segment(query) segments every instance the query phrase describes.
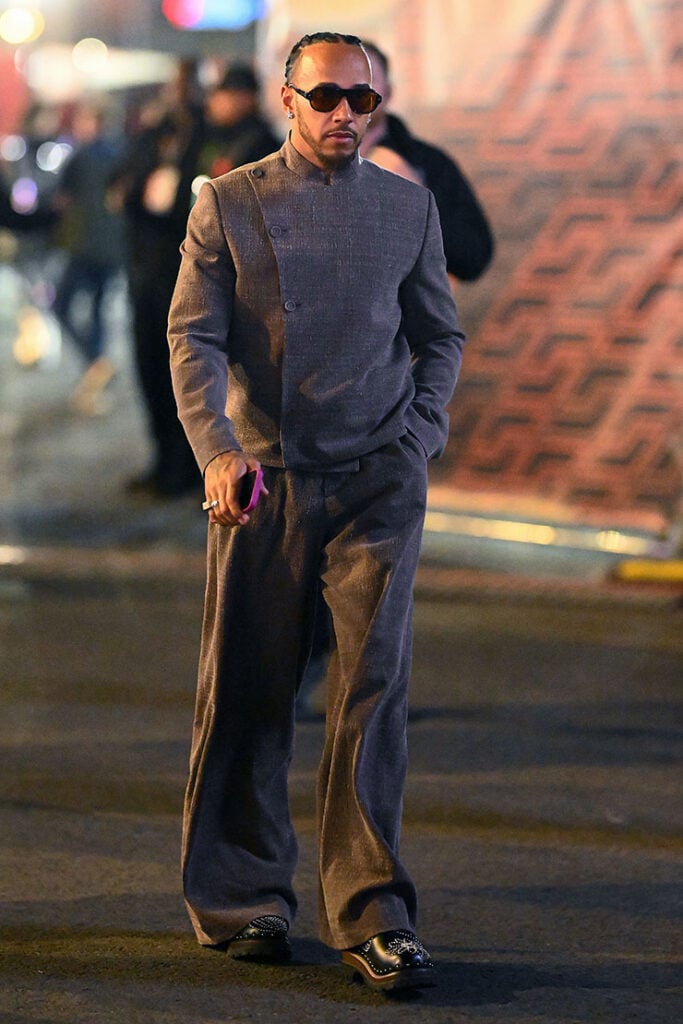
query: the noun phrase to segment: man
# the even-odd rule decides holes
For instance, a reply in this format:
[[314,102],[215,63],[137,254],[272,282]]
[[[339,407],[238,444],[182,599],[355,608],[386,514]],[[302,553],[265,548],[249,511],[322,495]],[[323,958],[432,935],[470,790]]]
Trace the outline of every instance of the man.
[[[226,948],[232,956],[284,960],[289,956],[288,929],[297,907],[292,881],[297,852],[287,801],[287,772],[292,753],[295,693],[308,657],[319,586],[330,613],[336,642],[329,669],[326,737],[318,778],[319,934],[371,986],[387,989],[433,984],[434,965],[414,933],[417,894],[399,855],[402,792],[406,768],[406,705],[411,653],[412,592],[426,503],[427,459],[440,453],[447,439],[447,405],[456,381],[463,341],[449,287],[435,202],[428,191],[359,158],[358,148],[378,100],[365,50],[357,37],[318,32],[295,43],[288,60],[281,100],[292,130],[280,151],[204,185],[190,216],[170,319],[171,365],[180,415],[202,470],[209,513],[208,573],[195,724],[184,819],[183,872],[185,898],[199,942]],[[239,485],[248,471],[263,471],[264,489],[253,511],[242,511]]]
[[276,138],[259,109],[260,84],[252,68],[244,64],[234,64],[227,70],[219,83],[207,93],[205,101],[205,137],[199,152],[196,169],[197,174],[212,178],[267,155],[279,146],[280,140]]
[[[103,307],[107,290],[123,263],[123,222],[121,217],[110,209],[107,200],[107,181],[118,155],[118,149],[107,136],[107,111],[103,103],[86,100],[75,109],[73,120],[74,151],[62,171],[53,202],[60,216],[58,239],[67,257],[63,272],[58,283],[53,308],[62,328],[73,340],[86,367],[70,402],[74,409],[86,415],[98,415],[109,409],[105,388],[115,374],[115,367],[107,355]],[[88,316],[77,315],[75,307],[78,299],[88,299]]]
[[361,144],[361,154],[388,169],[426,185],[434,195],[439,213],[449,274],[460,281],[472,281],[480,277],[490,264],[494,250],[494,240],[486,217],[471,186],[456,163],[443,150],[414,136],[400,118],[388,111],[392,90],[388,57],[373,43],[364,42],[365,47],[371,59],[375,88],[382,94],[383,100]]
[[192,452],[178,418],[168,361],[167,330],[168,312],[180,262],[179,251],[191,203],[195,161],[203,130],[202,112],[197,98],[196,61],[179,61],[175,78],[163,89],[155,102],[144,113],[144,127],[131,138],[127,151],[109,181],[110,201],[124,212],[126,227],[126,267],[131,305],[135,364],[152,446],[152,466],[140,476],[133,477],[125,488],[132,494],[160,501],[174,500],[201,489],[201,478]]

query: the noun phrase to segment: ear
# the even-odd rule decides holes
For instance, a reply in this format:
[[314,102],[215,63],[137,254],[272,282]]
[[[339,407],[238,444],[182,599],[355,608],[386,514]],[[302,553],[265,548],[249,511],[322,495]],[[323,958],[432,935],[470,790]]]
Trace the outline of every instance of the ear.
[[285,84],[281,89],[281,102],[284,111],[290,119],[294,117],[294,94],[292,89]]

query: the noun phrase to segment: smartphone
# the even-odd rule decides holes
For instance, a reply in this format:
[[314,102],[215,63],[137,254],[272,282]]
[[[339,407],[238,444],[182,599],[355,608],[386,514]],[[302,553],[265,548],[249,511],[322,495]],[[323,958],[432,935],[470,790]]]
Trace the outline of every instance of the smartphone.
[[240,478],[239,485],[239,500],[242,511],[246,513],[252,511],[258,502],[261,492],[261,485],[263,474],[261,468],[254,470],[250,470]]

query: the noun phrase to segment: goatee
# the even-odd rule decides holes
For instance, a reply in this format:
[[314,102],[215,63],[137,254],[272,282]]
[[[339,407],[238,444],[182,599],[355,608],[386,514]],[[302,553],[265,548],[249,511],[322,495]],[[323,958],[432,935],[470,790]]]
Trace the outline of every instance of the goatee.
[[319,157],[324,169],[331,172],[341,170],[350,165],[356,159],[357,153],[357,148],[351,155],[341,155],[338,157],[329,157],[321,153]]

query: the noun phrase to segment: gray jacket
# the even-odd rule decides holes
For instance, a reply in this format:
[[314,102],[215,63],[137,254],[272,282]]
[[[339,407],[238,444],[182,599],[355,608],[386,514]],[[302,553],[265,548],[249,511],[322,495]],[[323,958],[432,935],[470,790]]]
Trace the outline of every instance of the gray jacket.
[[448,283],[436,205],[429,191],[359,158],[330,178],[300,155],[287,140],[280,151],[204,184],[190,216],[169,322],[172,373],[179,414],[201,469],[223,451],[240,448],[266,465],[320,471],[354,468],[359,457],[409,432],[419,439],[428,458],[441,454],[448,435],[447,405],[457,378],[464,342]]

